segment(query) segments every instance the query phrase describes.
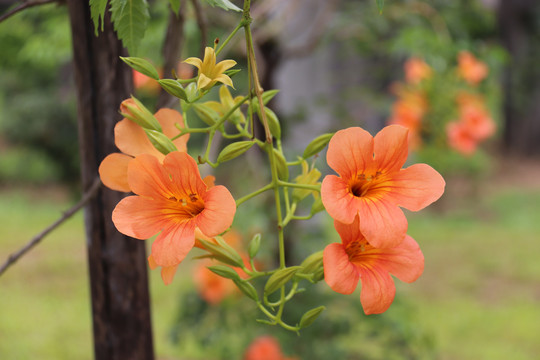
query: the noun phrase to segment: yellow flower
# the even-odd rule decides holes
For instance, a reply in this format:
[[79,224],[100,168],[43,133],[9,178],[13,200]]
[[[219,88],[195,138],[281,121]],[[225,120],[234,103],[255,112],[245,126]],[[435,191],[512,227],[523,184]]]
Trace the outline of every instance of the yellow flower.
[[[219,90],[219,94],[220,102],[214,101],[210,101],[203,103],[217,112],[221,116],[223,116],[231,110],[236,105],[243,100],[243,96],[237,96],[234,99],[226,86],[221,86]],[[245,117],[239,108],[233,112],[233,113],[229,119],[234,123],[238,123],[245,124]]]
[[223,73],[237,63],[233,60],[224,60],[216,64],[216,57],[214,49],[206,46],[204,58],[201,62],[201,59],[193,57],[188,58],[184,62],[192,65],[198,68],[199,72],[197,86],[200,89],[210,89],[217,81],[234,88],[231,78]]

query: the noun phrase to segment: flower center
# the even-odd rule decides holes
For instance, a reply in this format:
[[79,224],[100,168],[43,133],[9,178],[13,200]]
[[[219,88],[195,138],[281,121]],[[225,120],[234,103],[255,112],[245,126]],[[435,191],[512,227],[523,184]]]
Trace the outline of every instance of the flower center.
[[374,175],[358,174],[352,181],[349,186],[349,190],[354,196],[359,197],[363,197],[368,196],[384,181],[381,177],[382,173],[378,170]]
[[168,199],[180,205],[175,206],[179,211],[180,217],[185,218],[192,218],[196,216],[204,210],[204,203],[198,195],[191,193],[188,194],[185,194],[185,197],[177,198],[174,196],[169,197]]
[[350,242],[346,247],[345,250],[349,258],[349,261],[352,262],[359,261],[363,254],[365,252],[374,248],[370,245],[365,239],[361,238]]

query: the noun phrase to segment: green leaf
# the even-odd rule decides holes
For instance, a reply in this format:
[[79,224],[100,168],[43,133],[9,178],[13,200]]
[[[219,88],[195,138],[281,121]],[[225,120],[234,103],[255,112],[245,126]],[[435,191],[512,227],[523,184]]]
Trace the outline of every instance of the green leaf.
[[92,18],[95,30],[95,35],[98,36],[99,26],[101,21],[101,31],[105,30],[104,29],[104,17],[108,2],[108,0],[90,0],[90,6],[91,18]]
[[165,91],[174,96],[178,98],[183,100],[187,100],[187,95],[184,89],[181,84],[177,81],[172,79],[163,79],[158,81],[161,86]]
[[321,306],[316,308],[315,308],[308,311],[303,315],[301,319],[299,324],[300,328],[304,328],[312,324],[322,312],[323,311],[325,310],[325,306]]
[[153,65],[148,61],[142,58],[134,57],[119,57],[123,61],[133,69],[155,80],[159,80],[159,75],[157,71]]
[[181,2],[180,0],[169,0],[170,5],[171,9],[174,13],[174,14],[178,16],[180,8]]
[[114,25],[114,28],[119,38],[130,54],[136,54],[140,42],[143,37],[148,24],[149,17],[148,4],[146,0],[111,0],[111,19]]
[[384,0],[376,0],[380,15],[381,14],[382,14],[383,9],[384,5]]
[[231,10],[240,12],[243,10],[238,7],[228,0],[205,0],[208,4],[214,7],[217,6],[225,10]]

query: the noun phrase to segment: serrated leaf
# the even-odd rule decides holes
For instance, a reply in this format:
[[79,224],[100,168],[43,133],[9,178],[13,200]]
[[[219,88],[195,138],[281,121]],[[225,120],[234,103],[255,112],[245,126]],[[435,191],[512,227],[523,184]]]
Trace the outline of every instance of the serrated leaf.
[[90,6],[91,18],[93,22],[95,31],[95,35],[98,36],[99,29],[101,24],[101,31],[104,31],[104,17],[108,2],[108,0],[90,0],[89,4]]
[[384,0],[376,0],[380,15],[381,14],[382,14],[383,9],[384,5]]
[[208,4],[214,7],[217,6],[225,10],[231,10],[240,12],[243,10],[238,7],[228,0],[205,0]]
[[148,24],[149,17],[148,4],[146,0],[111,0],[111,19],[118,37],[131,55],[136,54],[140,42],[143,37]]
[[169,0],[170,5],[171,9],[174,13],[174,14],[178,16],[180,8],[181,3],[180,0]]

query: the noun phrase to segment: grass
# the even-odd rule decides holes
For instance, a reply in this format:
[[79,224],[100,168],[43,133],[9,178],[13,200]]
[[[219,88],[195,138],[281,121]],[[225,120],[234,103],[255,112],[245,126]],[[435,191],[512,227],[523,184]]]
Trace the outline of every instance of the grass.
[[[398,284],[398,296],[416,307],[413,322],[432,336],[437,359],[511,359],[515,360],[537,358],[540,352],[537,336],[540,332],[540,282],[540,263],[537,259],[540,248],[538,237],[540,230],[540,190],[506,187],[474,204],[441,214],[433,211],[409,215],[409,233],[420,243],[426,258],[425,274],[414,284]],[[82,214],[78,214],[58,229],[4,274],[0,279],[0,359],[92,359],[91,318]],[[5,190],[0,192],[0,216],[1,220],[0,261],[54,220],[70,205],[62,192],[38,189],[34,191],[23,190]],[[178,359],[181,351],[167,339],[176,314],[179,293],[187,286],[180,273],[186,270],[181,268],[172,286],[163,287],[157,271],[151,272],[152,311],[156,352],[161,359]]]

